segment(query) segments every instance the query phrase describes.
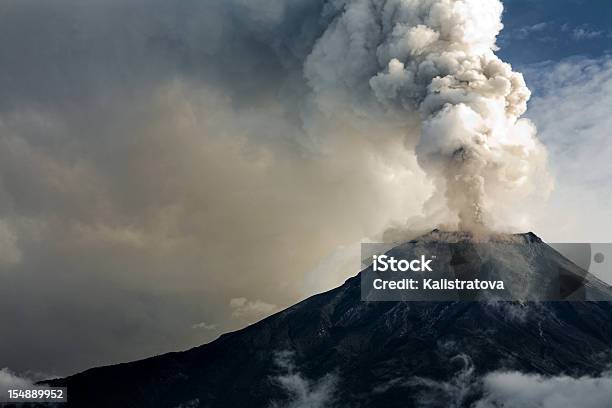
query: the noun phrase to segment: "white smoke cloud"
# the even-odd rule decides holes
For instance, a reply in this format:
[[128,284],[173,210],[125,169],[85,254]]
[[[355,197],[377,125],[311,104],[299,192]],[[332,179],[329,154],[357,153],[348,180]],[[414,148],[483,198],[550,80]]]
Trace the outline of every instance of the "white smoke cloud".
[[[496,37],[502,27],[501,20],[502,6],[499,1],[446,0],[398,1],[359,0],[345,3],[343,12],[327,29],[315,45],[305,64],[305,73],[315,94],[314,101],[321,110],[378,120],[391,114],[408,139],[406,145],[414,147],[419,164],[433,181],[436,189],[433,199],[446,209],[442,219],[436,220],[454,228],[507,227],[520,217],[511,217],[512,212],[520,212],[516,204],[537,190],[547,190],[549,183],[546,173],[546,150],[537,139],[534,124],[520,117],[525,111],[530,94],[521,74],[515,72],[494,54]],[[376,105],[379,101],[386,109]]]

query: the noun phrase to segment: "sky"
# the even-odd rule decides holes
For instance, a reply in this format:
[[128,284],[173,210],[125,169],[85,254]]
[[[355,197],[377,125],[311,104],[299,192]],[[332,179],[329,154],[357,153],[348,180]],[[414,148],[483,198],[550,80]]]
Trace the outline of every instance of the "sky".
[[612,203],[612,167],[609,163],[612,152],[609,142],[611,120],[607,112],[612,102],[609,96],[612,85],[612,5],[605,1],[511,1],[505,1],[504,29],[497,41],[501,48],[498,54],[523,73],[533,94],[527,114],[537,125],[540,138],[548,148],[551,168],[555,175],[556,187],[532,229],[550,242],[609,242],[612,232],[610,224]]
[[[35,378],[69,374],[96,365],[127,361],[202,344],[337,284],[357,273],[359,242],[380,239],[385,230],[420,216],[432,189],[406,139],[397,137],[398,128],[390,121],[363,120],[368,99],[347,105],[364,87],[350,80],[369,67],[335,61],[346,71],[316,70],[343,85],[312,100],[313,66],[303,68],[314,44],[338,14],[337,2],[295,0],[73,1],[0,1],[0,306],[3,331],[0,340],[0,367]],[[522,224],[550,242],[612,242],[612,148],[608,142],[612,121],[612,2],[592,0],[504,1],[503,29],[497,40],[499,56],[524,75],[532,94],[526,115],[538,126],[538,137],[546,147],[555,186],[547,200],[531,200],[521,204]]]

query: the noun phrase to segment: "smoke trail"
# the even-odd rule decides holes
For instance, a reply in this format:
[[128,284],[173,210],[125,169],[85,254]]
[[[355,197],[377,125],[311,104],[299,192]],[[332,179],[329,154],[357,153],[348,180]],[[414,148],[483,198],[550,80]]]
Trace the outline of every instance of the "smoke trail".
[[[345,2],[341,13],[322,36],[306,62],[306,73],[315,92],[320,106],[329,105],[330,89],[342,84],[346,91],[361,98],[366,91],[372,93],[386,115],[404,123],[407,133],[416,126],[420,135],[414,145],[418,163],[432,180],[436,190],[432,201],[441,200],[450,216],[450,222],[460,229],[477,229],[494,224],[494,219],[514,196],[524,197],[536,190],[538,174],[545,173],[546,152],[537,139],[535,126],[528,120],[519,118],[525,112],[530,93],[522,76],[494,54],[496,36],[503,26],[501,22],[502,6],[498,0],[357,0]],[[358,108],[370,113],[376,110],[360,100]],[[360,89],[359,77],[365,79],[369,89]]]

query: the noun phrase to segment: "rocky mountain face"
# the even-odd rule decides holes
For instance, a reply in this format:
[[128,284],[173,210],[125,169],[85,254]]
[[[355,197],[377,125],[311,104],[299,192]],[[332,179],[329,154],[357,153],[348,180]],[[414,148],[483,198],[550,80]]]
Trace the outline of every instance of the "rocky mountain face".
[[[494,300],[431,302],[362,302],[360,279],[358,274],[336,289],[313,296],[283,311],[241,330],[223,335],[213,342],[182,352],[170,353],[135,362],[91,369],[69,377],[50,381],[51,386],[68,386],[69,407],[380,407],[469,407],[482,396],[477,378],[494,371],[509,370],[546,375],[595,376],[605,371],[612,360],[612,304],[604,301],[512,302]],[[524,262],[534,241],[544,248],[530,270],[539,276],[556,273],[559,268],[579,277],[583,271],[530,233],[492,238],[526,248],[505,259],[497,259],[499,265]],[[412,242],[426,247],[449,243],[462,243],[466,256],[474,261],[474,237],[468,234],[435,231]],[[610,296],[606,286],[596,282],[598,293]],[[493,253],[494,257],[504,257],[504,253]],[[390,251],[401,251],[401,245]]]

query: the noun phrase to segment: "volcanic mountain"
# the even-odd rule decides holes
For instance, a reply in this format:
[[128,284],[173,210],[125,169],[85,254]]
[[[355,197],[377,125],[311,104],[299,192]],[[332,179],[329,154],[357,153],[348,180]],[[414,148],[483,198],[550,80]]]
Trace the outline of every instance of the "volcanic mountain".
[[[182,352],[173,352],[139,361],[92,369],[66,378],[47,381],[50,385],[68,387],[68,407],[329,407],[364,407],[469,406],[481,397],[482,391],[471,380],[501,369],[545,375],[596,376],[605,371],[612,360],[612,304],[605,301],[590,301],[583,295],[571,301],[544,302],[485,299],[435,302],[413,301],[363,301],[359,273],[337,288],[311,297],[285,310],[241,330],[223,335],[213,342]],[[502,270],[512,271],[511,265],[527,265],[536,282],[545,282],[561,270],[569,282],[584,282],[585,272],[531,233],[490,237],[489,242],[513,243],[514,252],[507,254],[499,246],[486,261],[475,255],[478,251],[473,235],[464,233],[446,233],[437,230],[392,249],[388,253],[402,251],[405,245],[420,245],[425,249],[448,244],[461,244],[452,256],[491,273]],[[612,292],[600,281],[585,284],[601,298],[612,299]]]

